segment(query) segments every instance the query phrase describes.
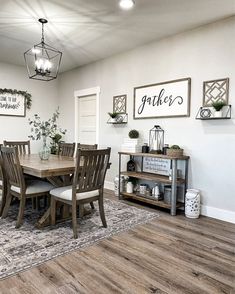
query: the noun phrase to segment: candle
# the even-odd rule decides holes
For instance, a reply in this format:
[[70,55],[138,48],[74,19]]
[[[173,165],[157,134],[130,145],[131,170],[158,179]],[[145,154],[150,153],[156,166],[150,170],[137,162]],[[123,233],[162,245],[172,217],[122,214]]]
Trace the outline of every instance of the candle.
[[154,140],[153,143],[153,150],[158,150],[158,147],[157,140]]

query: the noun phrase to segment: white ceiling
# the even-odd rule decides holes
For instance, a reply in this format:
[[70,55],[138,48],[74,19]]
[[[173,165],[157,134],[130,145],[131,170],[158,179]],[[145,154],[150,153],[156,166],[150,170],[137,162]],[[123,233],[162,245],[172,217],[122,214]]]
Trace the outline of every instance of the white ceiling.
[[42,17],[47,18],[49,22],[45,27],[46,37],[45,41],[63,52],[61,71],[65,71],[133,48],[146,43],[156,40],[234,15],[235,11],[235,0],[136,0],[136,7],[130,11],[122,11],[118,6],[118,0],[0,0],[0,61],[21,65],[24,65],[23,52],[32,47],[33,44],[40,42],[41,34],[41,27],[37,20]]

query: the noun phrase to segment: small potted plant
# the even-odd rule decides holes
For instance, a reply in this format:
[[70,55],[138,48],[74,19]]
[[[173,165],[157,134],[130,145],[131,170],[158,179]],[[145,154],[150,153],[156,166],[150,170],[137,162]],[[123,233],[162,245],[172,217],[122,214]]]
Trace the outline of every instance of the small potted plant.
[[166,150],[166,155],[175,157],[179,157],[183,156],[183,151],[185,150],[181,149],[178,145],[172,145],[171,147]]
[[134,129],[130,131],[128,135],[129,135],[129,138],[134,139],[140,138],[139,137],[139,132],[136,130]]
[[214,116],[215,117],[223,117],[223,115],[222,108],[227,104],[223,101],[216,101],[212,103],[212,107],[215,109]]
[[109,122],[112,123],[116,123],[117,121],[118,113],[116,112],[108,112],[108,113],[110,117]]

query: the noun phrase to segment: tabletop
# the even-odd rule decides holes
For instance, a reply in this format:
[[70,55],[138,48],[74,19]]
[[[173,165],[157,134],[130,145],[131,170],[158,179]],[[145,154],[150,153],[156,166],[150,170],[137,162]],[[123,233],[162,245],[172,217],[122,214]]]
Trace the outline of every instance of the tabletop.
[[21,166],[22,166],[23,170],[24,173],[27,174],[41,178],[56,176],[66,175],[74,173],[76,160],[74,158],[62,156],[54,155],[50,155],[49,159],[47,160],[41,160],[38,154],[30,154],[28,155],[23,155],[19,157]]

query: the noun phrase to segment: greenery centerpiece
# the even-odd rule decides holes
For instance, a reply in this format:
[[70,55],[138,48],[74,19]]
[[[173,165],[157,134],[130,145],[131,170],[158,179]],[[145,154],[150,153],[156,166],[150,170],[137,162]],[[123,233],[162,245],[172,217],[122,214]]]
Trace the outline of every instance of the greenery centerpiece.
[[[48,160],[49,158],[50,153],[56,154],[58,151],[58,147],[63,135],[65,134],[67,130],[64,130],[58,127],[57,122],[58,119],[60,114],[59,111],[59,107],[53,114],[51,118],[46,121],[41,120],[40,116],[36,114],[34,115],[34,119],[29,119],[29,124],[31,127],[31,133],[32,133],[29,137],[30,139],[35,140],[43,140],[43,146],[39,153],[40,158],[43,160]],[[46,144],[49,137],[51,140],[51,145],[50,147]]]

